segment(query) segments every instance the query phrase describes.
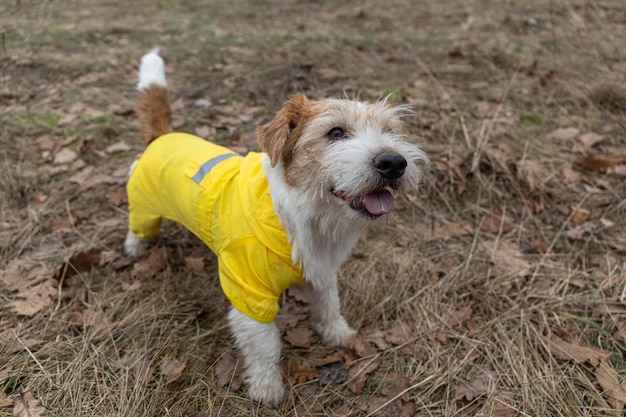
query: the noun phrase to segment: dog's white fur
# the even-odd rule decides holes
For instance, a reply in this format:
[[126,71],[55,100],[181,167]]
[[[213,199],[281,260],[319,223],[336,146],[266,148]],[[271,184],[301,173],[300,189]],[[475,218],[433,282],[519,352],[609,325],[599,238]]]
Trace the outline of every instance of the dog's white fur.
[[[405,109],[391,106],[384,101],[371,104],[349,100],[336,100],[310,101],[301,97],[306,106],[306,117],[300,115],[300,120],[306,119],[287,157],[281,157],[274,147],[285,138],[265,137],[271,129],[258,131],[261,145],[271,149],[262,161],[277,215],[287,232],[293,247],[292,257],[301,267],[314,295],[310,311],[314,327],[326,344],[343,347],[356,331],[350,327],[341,313],[337,284],[337,270],[346,259],[365,228],[376,218],[350,206],[351,201],[360,201],[362,195],[386,187],[402,192],[416,188],[422,172],[421,167],[428,163],[427,156],[416,146],[406,141],[402,133],[401,117],[406,113]],[[237,345],[242,354],[249,397],[268,406],[279,406],[285,392],[279,367],[281,343],[279,330],[274,323],[261,323],[232,308],[228,316],[229,324]],[[166,87],[163,61],[155,48],[142,58],[137,89],[141,90],[153,84]],[[373,162],[377,155],[385,152],[400,155],[408,162],[403,176],[393,181],[383,181]],[[137,256],[147,248],[148,242],[129,231],[124,245],[127,255]],[[329,140],[328,134],[336,125],[346,130],[346,137],[339,140]],[[288,126],[288,134],[292,134],[295,126]]]

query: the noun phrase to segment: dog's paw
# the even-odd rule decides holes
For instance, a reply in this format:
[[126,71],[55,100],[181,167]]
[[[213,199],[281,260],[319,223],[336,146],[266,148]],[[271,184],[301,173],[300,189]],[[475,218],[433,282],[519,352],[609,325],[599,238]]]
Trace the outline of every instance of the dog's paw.
[[277,369],[276,372],[266,372],[264,375],[252,380],[249,382],[248,393],[249,397],[254,401],[269,407],[277,408],[282,402],[285,394],[285,390],[281,378],[280,373]]
[[129,230],[126,237],[124,244],[124,250],[126,255],[130,257],[138,257],[146,251],[150,245],[150,241],[147,239],[143,239],[137,236],[131,231]]
[[356,330],[350,327],[343,318],[329,323],[316,323],[314,327],[316,331],[321,337],[325,344],[335,347],[345,347],[349,338],[357,334]]

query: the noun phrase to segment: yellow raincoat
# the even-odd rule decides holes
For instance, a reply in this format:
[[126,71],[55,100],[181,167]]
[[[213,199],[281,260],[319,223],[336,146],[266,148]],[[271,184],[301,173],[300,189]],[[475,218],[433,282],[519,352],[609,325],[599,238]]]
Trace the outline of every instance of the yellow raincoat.
[[279,311],[278,299],[282,292],[291,285],[304,284],[301,270],[291,261],[292,248],[286,232],[276,216],[267,181],[262,171],[260,153],[249,153],[246,157],[242,157],[225,148],[186,133],[171,133],[158,138],[149,145],[132,170],[127,186],[129,202],[129,228],[140,238],[149,238],[157,234],[163,217],[179,222],[201,239],[218,255],[220,283],[224,292],[235,308],[254,319],[263,322],[271,322]]

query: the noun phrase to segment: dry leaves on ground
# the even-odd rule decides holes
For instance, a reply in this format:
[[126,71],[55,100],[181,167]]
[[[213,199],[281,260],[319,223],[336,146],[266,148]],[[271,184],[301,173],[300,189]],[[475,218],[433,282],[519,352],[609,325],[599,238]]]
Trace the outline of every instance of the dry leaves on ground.
[[615,410],[622,411],[626,402],[626,379],[622,379],[620,383],[620,377],[614,368],[606,361],[602,361],[596,370],[596,375],[597,381],[603,391],[603,394]]
[[227,386],[234,391],[238,390],[243,383],[238,371],[238,361],[229,354],[225,353],[213,364],[213,372],[218,386]]
[[45,411],[44,407],[40,405],[40,401],[35,398],[29,391],[25,393],[21,394],[14,400],[14,404],[13,413],[15,417],[41,417]]
[[160,367],[161,375],[165,376],[168,384],[180,378],[187,364],[189,357],[186,357],[180,360],[167,357],[161,361]]
[[13,406],[14,402],[12,398],[9,398],[3,390],[0,390],[0,408],[5,408]]
[[567,342],[555,335],[554,335],[544,340],[551,354],[558,359],[571,361],[575,363],[580,363],[589,362],[592,366],[597,366],[601,360],[608,358],[611,354],[610,352],[597,348],[582,346],[576,343]]

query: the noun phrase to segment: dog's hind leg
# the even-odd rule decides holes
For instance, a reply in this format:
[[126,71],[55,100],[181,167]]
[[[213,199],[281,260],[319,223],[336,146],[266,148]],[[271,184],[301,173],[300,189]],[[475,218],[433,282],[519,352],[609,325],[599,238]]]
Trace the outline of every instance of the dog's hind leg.
[[144,239],[139,237],[134,233],[129,229],[124,243],[124,250],[127,256],[134,257],[138,257],[144,253],[147,250],[151,243],[151,239]]
[[271,407],[278,407],[283,399],[285,391],[279,366],[281,347],[280,333],[275,323],[265,323],[259,322],[245,315],[232,307],[228,316],[229,324],[237,345],[243,355],[245,381],[248,387],[248,394],[252,400]]
[[154,239],[151,239],[159,233],[161,225],[161,217],[153,208],[154,205],[141,196],[139,191],[133,191],[136,181],[132,176],[128,183],[129,197],[129,227],[124,244],[124,250],[127,256],[137,257],[144,253],[149,247]]

